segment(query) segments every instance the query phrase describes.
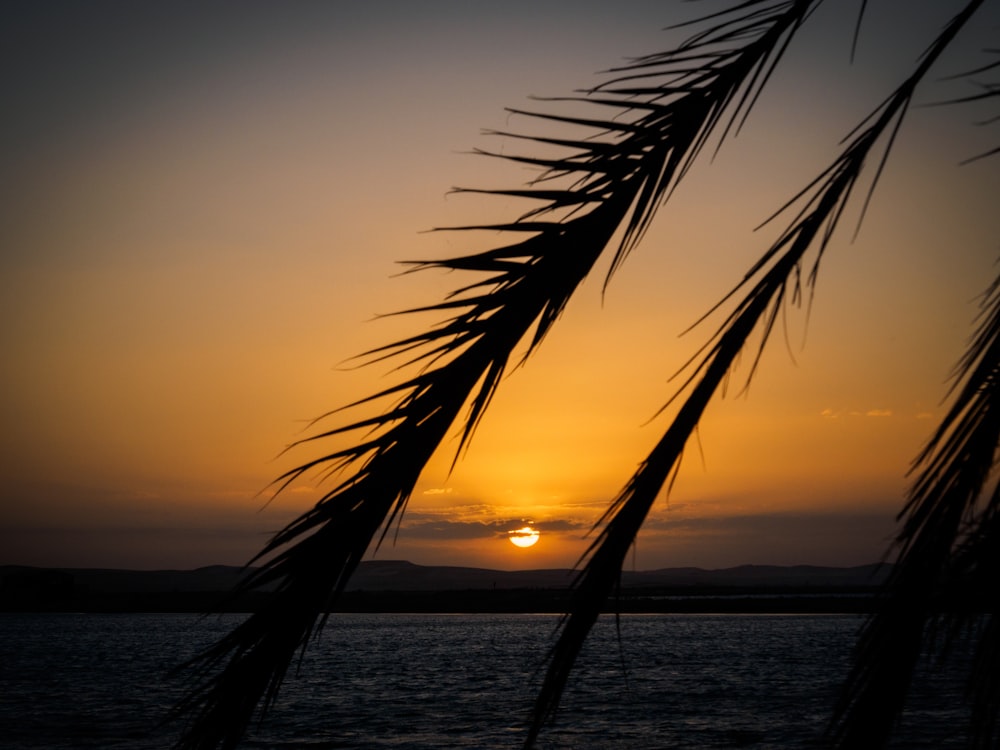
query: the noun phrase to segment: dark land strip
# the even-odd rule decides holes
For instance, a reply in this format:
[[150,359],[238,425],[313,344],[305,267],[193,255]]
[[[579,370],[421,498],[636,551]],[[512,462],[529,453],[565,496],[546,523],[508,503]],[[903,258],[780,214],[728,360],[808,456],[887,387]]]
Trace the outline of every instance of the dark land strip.
[[[830,568],[810,566],[743,566],[720,570],[685,568],[623,573],[620,594],[606,603],[607,613],[868,613],[879,607],[878,588],[890,568],[886,564],[848,568]],[[21,566],[0,566],[0,612],[249,612],[258,609],[268,593],[252,592],[234,596],[229,593],[242,574],[237,567],[215,566],[189,571],[144,571],[40,568]],[[371,561],[363,563],[349,589],[341,597],[332,611],[366,613],[564,613],[570,606],[572,570],[503,571],[472,568],[420,566],[400,561]],[[956,591],[940,599],[942,609],[978,609]]]

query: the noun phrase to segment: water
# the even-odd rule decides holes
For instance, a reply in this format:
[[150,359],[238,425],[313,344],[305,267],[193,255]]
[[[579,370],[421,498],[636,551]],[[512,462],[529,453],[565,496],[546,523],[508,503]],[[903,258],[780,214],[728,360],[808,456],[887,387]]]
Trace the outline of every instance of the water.
[[[549,750],[580,748],[816,748],[848,661],[853,638],[862,621],[856,616],[623,615],[621,646],[617,643],[613,618],[601,618],[565,694],[556,725],[544,732],[538,747]],[[550,615],[338,615],[311,648],[297,676],[289,679],[270,717],[252,730],[244,747],[424,750],[518,748],[523,741],[524,720],[540,678],[539,667],[557,619]],[[13,750],[32,748],[170,748],[179,728],[157,726],[184,688],[180,681],[167,679],[168,670],[230,629],[242,616],[47,614],[0,616],[0,746]],[[954,728],[964,720],[957,698],[961,686],[941,675],[918,679],[917,694],[898,747],[961,747]]]

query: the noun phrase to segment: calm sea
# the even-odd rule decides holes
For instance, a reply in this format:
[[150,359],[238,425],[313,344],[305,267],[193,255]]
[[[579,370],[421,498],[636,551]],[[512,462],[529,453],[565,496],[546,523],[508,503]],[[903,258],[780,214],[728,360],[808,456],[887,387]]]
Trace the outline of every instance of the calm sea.
[[[539,748],[816,748],[834,696],[847,667],[852,640],[862,620],[855,616],[768,616],[631,615],[622,617],[622,639],[619,647],[613,618],[602,618],[589,641],[555,724],[543,736]],[[289,679],[273,713],[245,742],[246,748],[386,748],[415,750],[518,748],[523,740],[523,722],[540,677],[539,668],[557,619],[550,615],[338,615],[310,649],[297,677]],[[0,745],[4,748],[169,748],[177,729],[156,727],[180,693],[182,685],[165,677],[168,670],[231,628],[242,616],[49,614],[0,616]],[[918,679],[916,698],[898,747],[961,747],[955,728],[962,722],[959,682],[938,674]]]

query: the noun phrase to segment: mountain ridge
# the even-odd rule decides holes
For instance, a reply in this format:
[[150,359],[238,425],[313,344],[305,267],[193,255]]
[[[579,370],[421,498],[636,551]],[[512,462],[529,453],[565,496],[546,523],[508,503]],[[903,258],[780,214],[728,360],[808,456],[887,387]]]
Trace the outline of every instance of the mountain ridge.
[[[232,589],[247,570],[239,566],[211,565],[187,570],[177,569],[141,570],[106,568],[74,568],[1,565],[0,570],[0,595],[28,587],[58,588],[70,586],[90,591],[133,592],[223,592]],[[872,587],[883,581],[891,566],[885,563],[872,563],[866,565],[842,567],[806,565],[783,566],[750,564],[718,569],[691,567],[667,568],[639,571],[622,571],[622,583],[624,587],[805,587]],[[426,566],[403,560],[375,560],[362,562],[348,586],[347,591],[439,591],[526,588],[569,588],[578,571],[567,568],[508,570],[461,566]]]

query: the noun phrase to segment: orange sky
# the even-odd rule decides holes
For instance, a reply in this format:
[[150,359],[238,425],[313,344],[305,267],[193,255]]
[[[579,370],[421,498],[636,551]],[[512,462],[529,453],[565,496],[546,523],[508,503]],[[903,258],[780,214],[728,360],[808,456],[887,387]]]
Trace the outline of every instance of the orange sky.
[[[512,219],[523,206],[512,200],[446,194],[450,186],[511,187],[532,173],[465,153],[475,147],[518,148],[482,135],[480,129],[531,129],[531,123],[503,113],[532,95],[560,95],[601,80],[593,72],[680,38],[658,30],[678,18],[664,3],[482,5],[439,1],[414,7],[400,3],[220,7],[24,6],[0,34],[7,115],[0,127],[0,263],[2,462],[0,470],[0,563],[153,568],[244,563],[263,540],[318,497],[314,484],[296,486],[262,510],[267,482],[311,455],[307,447],[276,458],[313,417],[393,382],[387,367],[346,370],[346,359],[433,321],[374,316],[439,299],[463,280],[433,272],[393,278],[399,259],[437,257],[488,246],[494,238],[422,231],[431,227]],[[971,125],[987,116],[981,107],[923,107],[911,112],[856,242],[850,242],[857,206],[825,257],[812,310],[787,311],[788,347],[778,330],[749,392],[713,403],[670,497],[654,509],[633,561],[638,568],[776,563],[859,564],[879,558],[906,486],[904,472],[942,412],[946,378],[972,328],[975,298],[995,275],[997,162],[957,163],[996,144],[996,129]],[[524,568],[572,565],[585,547],[584,533],[666,427],[669,413],[648,421],[674,390],[668,380],[713,329],[678,335],[737,281],[781,226],[752,229],[824,167],[840,139],[885,95],[951,10],[909,19],[910,32],[881,43],[887,9],[872,9],[855,66],[845,64],[853,21],[827,9],[811,22],[740,136],[699,164],[602,297],[603,267],[583,286],[537,355],[504,382],[468,454],[449,476],[450,453],[432,462],[417,488],[395,547],[388,541],[378,556],[424,563]],[[936,78],[981,65],[988,31],[973,31]],[[521,551],[504,539],[525,518],[543,531],[538,545]],[[923,104],[973,92],[967,84],[939,84],[924,90]],[[977,29],[996,28],[985,14]]]

